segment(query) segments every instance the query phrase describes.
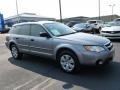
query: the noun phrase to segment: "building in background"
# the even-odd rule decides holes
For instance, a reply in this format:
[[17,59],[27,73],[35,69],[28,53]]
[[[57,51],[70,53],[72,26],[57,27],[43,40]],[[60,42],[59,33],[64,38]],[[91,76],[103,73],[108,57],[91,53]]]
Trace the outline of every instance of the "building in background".
[[[109,22],[112,21],[117,18],[120,18],[120,16],[118,15],[107,15],[105,16],[101,16],[100,19],[101,20],[105,22]],[[99,20],[99,17],[90,17],[92,18],[88,18],[88,20]]]
[[5,26],[6,24],[9,28],[10,27],[14,24],[18,23],[19,21],[19,23],[24,22],[31,22],[42,21],[51,20],[49,21],[53,21],[57,20],[54,18],[50,18],[37,15],[33,13],[23,13],[18,15],[17,15],[6,18],[5,19]]
[[[65,18],[62,20],[64,24],[65,23],[66,25],[66,23],[73,22],[85,22],[89,20],[99,20],[99,17],[88,17],[81,16],[77,17]],[[112,21],[117,18],[120,18],[120,16],[118,15],[107,15],[105,16],[101,16],[100,19],[101,20],[105,22],[109,22]],[[59,21],[59,20],[58,19],[58,21]]]
[[88,17],[80,16],[76,17],[64,18],[63,21],[62,19],[63,23],[67,23],[72,21],[73,23],[73,21],[76,22],[85,22],[86,20],[87,18],[88,20]]

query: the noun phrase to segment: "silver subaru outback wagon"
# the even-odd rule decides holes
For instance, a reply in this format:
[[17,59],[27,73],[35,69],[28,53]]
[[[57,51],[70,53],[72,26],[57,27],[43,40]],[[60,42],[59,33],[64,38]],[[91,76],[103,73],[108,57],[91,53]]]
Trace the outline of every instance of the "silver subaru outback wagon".
[[79,66],[83,64],[84,65],[98,65],[100,66],[108,63],[113,60],[114,54],[115,51],[112,43],[107,39],[103,37],[93,35],[89,34],[82,33],[78,33],[64,24],[52,21],[41,21],[39,22],[30,22],[17,24],[13,26],[9,33],[6,37],[6,46],[9,48],[14,59],[20,59],[23,55],[24,54],[30,54],[42,56],[51,58],[59,63],[62,69],[66,72],[70,73],[74,72],[79,69]]

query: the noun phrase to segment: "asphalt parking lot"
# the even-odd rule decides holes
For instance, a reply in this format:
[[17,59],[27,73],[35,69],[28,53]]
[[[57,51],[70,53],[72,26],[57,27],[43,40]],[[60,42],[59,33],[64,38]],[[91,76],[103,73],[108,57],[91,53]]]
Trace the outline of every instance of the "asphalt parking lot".
[[83,67],[77,74],[68,74],[61,71],[57,64],[51,60],[33,56],[27,56],[29,55],[24,56],[22,60],[14,60],[11,56],[10,52],[9,51],[4,44],[5,36],[5,34],[0,34],[0,90],[120,90],[120,40],[112,40],[113,43],[116,50],[115,55],[115,57],[112,63],[106,67],[102,68],[87,67]]

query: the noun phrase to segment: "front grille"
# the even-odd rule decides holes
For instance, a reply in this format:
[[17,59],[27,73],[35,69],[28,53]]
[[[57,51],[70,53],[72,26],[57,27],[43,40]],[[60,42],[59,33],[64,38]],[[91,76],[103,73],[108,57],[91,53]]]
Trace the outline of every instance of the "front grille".
[[111,50],[113,48],[113,44],[110,42],[104,45],[106,46],[108,50]]
[[107,33],[114,34],[120,33],[120,31],[102,31],[103,33]]

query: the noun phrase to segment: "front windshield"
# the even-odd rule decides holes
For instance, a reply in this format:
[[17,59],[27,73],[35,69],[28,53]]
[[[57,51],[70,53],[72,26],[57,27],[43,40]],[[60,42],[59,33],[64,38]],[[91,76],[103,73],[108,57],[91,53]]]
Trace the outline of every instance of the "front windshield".
[[75,33],[77,32],[67,26],[63,24],[59,23],[55,22],[57,23],[48,23],[44,24],[44,25],[52,35],[57,36],[61,36],[70,34]]
[[74,28],[86,28],[87,25],[85,24],[77,24],[72,27]]

